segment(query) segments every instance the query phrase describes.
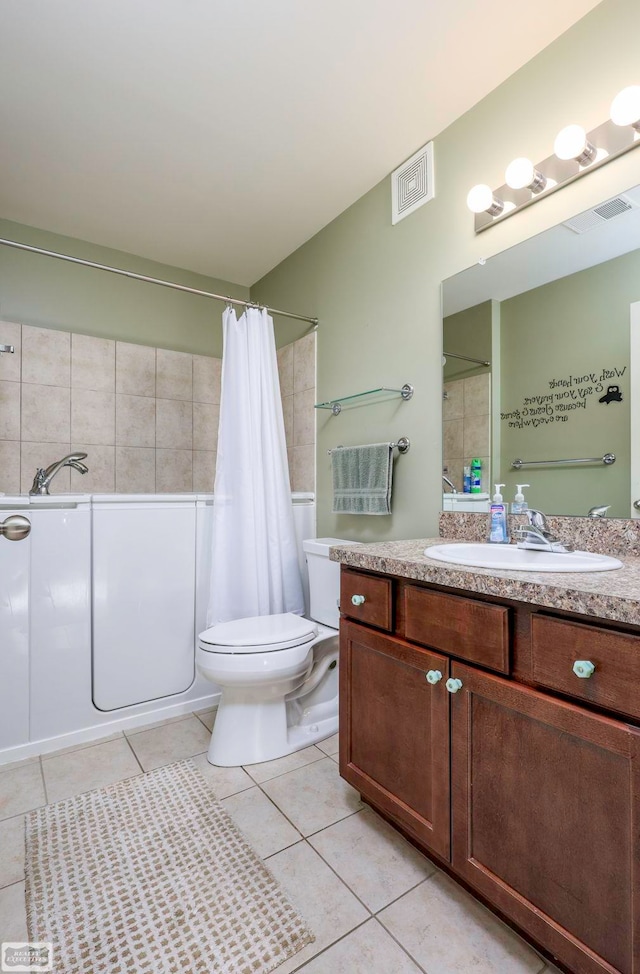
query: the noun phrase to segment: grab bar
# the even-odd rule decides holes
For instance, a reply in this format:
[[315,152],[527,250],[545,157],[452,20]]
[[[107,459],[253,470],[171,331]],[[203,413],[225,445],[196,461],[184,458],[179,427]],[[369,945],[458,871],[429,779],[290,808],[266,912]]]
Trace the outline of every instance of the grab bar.
[[608,466],[616,462],[616,454],[608,453],[601,457],[591,458],[559,459],[530,461],[525,461],[521,459],[515,459],[512,463],[511,467],[518,470],[525,466],[544,465],[567,464],[586,464],[601,463]]
[[[404,454],[408,452],[410,448],[410,441],[408,437],[402,437],[396,442],[390,443],[391,449],[398,449],[399,453]],[[330,448],[329,450],[326,451],[329,456],[333,452]],[[335,449],[341,449],[344,447],[342,445],[338,445]]]
[[453,358],[462,360],[466,361],[487,367],[491,365],[490,361],[483,360],[465,355],[443,351],[444,358]]

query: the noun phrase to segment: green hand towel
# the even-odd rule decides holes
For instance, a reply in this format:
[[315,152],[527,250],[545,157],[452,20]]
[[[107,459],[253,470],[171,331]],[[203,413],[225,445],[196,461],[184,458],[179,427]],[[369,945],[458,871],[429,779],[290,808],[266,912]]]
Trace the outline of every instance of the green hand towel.
[[337,447],[331,451],[333,479],[333,513],[386,515],[391,513],[391,502],[393,463],[393,454],[391,442],[350,447]]

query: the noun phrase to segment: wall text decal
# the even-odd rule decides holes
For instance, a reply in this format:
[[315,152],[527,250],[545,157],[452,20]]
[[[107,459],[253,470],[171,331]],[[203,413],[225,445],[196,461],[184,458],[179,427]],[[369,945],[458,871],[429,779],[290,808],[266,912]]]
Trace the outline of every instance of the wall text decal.
[[624,400],[619,385],[604,385],[611,379],[618,379],[625,375],[628,366],[622,367],[604,368],[600,371],[549,379],[547,386],[550,391],[523,397],[520,407],[510,411],[501,412],[501,420],[508,423],[508,427],[516,429],[529,427],[534,428],[555,423],[567,423],[570,417],[585,409],[591,397],[597,396],[599,404]]

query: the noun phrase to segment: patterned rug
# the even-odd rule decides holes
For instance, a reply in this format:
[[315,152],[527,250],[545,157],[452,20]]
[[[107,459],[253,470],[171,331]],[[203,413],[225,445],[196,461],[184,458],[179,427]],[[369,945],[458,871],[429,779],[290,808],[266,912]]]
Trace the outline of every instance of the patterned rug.
[[53,943],[53,972],[68,974],[267,974],[314,939],[301,916],[295,911],[276,881],[215,797],[206,781],[190,762],[182,762],[32,811],[26,817],[26,894],[30,941]]

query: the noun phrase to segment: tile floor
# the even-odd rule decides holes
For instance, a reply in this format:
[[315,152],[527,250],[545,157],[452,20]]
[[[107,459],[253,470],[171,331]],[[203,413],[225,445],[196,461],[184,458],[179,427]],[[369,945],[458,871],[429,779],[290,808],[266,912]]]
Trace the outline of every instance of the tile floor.
[[278,974],[466,974],[560,974],[525,943],[419,853],[373,811],[360,802],[358,794],[338,776],[336,737],[284,758],[267,763],[231,769],[213,768],[205,758],[215,711],[206,711],[27,761],[0,770],[0,942],[27,940],[24,894],[23,820],[26,811],[181,759],[192,758],[226,808],[281,883],[316,935],[316,940],[276,970]]

